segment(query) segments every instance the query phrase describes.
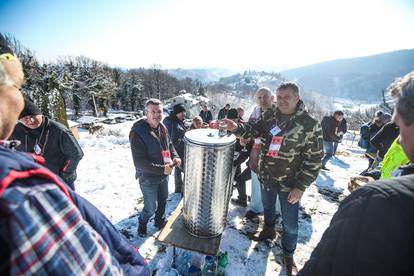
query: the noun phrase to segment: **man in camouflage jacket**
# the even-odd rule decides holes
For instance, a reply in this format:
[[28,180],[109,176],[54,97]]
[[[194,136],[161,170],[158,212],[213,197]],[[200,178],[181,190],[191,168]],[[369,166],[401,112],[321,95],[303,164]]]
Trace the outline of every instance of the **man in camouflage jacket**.
[[294,275],[297,270],[293,258],[298,236],[298,220],[299,202],[305,190],[316,178],[319,172],[323,155],[323,142],[320,124],[310,116],[299,96],[299,88],[294,82],[281,83],[277,90],[277,105],[264,113],[262,119],[256,122],[236,125],[226,120],[228,129],[245,138],[254,138],[262,136],[263,144],[259,164],[259,178],[261,184],[265,226],[259,236],[260,240],[275,239],[275,204],[277,196],[279,196],[281,206],[283,234],[282,239],[282,245],[284,256],[284,264],[288,275]]

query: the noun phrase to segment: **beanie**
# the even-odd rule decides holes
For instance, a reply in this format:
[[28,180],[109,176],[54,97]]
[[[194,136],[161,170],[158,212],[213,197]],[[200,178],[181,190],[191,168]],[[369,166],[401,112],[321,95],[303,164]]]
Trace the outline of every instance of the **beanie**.
[[173,106],[173,112],[175,115],[181,112],[186,111],[185,107],[181,104],[177,104]]
[[239,113],[238,115],[237,109],[233,108],[231,109],[229,109],[227,115],[227,119],[238,119],[239,117]]
[[37,115],[42,115],[42,113],[38,107],[31,101],[29,99],[25,98],[24,101],[24,108],[22,112],[20,113],[19,118],[20,119],[26,116]]

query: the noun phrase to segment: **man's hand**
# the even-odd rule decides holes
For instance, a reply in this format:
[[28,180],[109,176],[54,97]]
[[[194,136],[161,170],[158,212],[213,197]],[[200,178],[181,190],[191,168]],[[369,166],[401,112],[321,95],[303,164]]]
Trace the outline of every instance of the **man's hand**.
[[180,166],[182,162],[180,158],[174,158],[173,160],[172,167],[177,166],[179,167]]
[[170,175],[173,169],[173,168],[172,164],[174,163],[172,163],[164,165],[164,175]]
[[248,144],[250,139],[248,139],[240,138],[239,141],[240,141],[240,145],[242,146],[246,146]]
[[303,191],[298,189],[299,188],[293,188],[289,194],[287,201],[291,204],[295,204],[300,201],[301,198],[304,192]]
[[233,121],[229,119],[223,118],[225,119],[220,120],[224,122],[225,122],[227,126],[227,130],[231,132],[234,132],[237,128],[238,127],[237,123],[236,123]]

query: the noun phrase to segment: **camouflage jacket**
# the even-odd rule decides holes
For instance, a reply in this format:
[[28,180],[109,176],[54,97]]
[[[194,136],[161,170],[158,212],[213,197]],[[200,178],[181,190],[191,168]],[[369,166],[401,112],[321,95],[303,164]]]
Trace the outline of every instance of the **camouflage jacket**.
[[[323,146],[322,131],[319,122],[312,118],[306,110],[302,101],[299,101],[295,114],[284,120],[280,119],[284,116],[280,112],[277,107],[267,110],[259,121],[243,124],[239,124],[235,134],[248,138],[255,138],[261,136],[263,143],[261,149],[259,165],[259,179],[262,185],[266,188],[274,188],[283,191],[289,191],[294,187],[303,191],[317,178],[321,165],[321,159],[323,156]],[[274,134],[283,138],[280,147],[276,156],[271,157],[267,154]],[[270,132],[277,127],[277,131]]]

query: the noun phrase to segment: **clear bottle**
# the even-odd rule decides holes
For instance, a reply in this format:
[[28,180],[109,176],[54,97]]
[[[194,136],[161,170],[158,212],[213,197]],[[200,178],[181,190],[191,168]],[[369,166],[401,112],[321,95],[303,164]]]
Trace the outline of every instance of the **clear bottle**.
[[177,271],[182,275],[188,275],[188,271],[190,267],[191,263],[192,255],[190,252],[186,251],[185,251],[178,257],[176,262],[177,266]]
[[227,125],[225,121],[221,120],[220,122],[219,120],[219,127],[218,125],[219,131],[219,136],[222,137],[226,136],[227,134]]
[[203,276],[215,276],[216,274],[216,266],[217,266],[216,262],[216,258],[213,256],[206,256],[204,262],[202,273]]

